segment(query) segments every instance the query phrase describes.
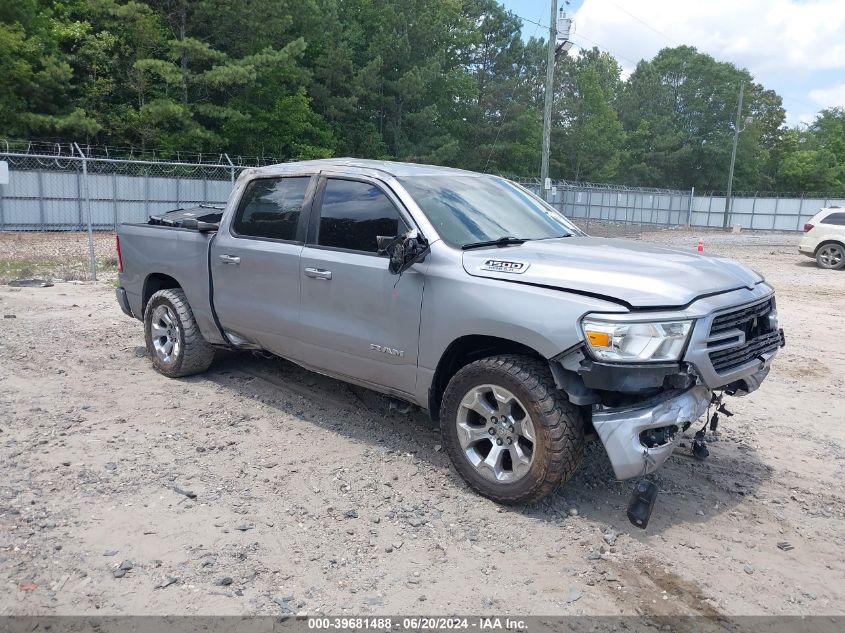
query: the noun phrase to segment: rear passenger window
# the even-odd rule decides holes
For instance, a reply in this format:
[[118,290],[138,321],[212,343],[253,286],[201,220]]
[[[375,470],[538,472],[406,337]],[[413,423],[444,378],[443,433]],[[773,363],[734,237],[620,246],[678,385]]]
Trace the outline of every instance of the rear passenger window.
[[251,182],[244,193],[242,205],[234,221],[234,230],[238,235],[287,240],[295,240],[297,226],[309,183],[311,177],[290,177],[275,179],[259,179]]
[[820,221],[820,224],[829,224],[836,225],[845,226],[845,212],[837,212],[829,215]]
[[317,243],[320,245],[373,253],[377,252],[377,236],[396,236],[406,230],[395,207],[382,191],[376,186],[363,182],[335,179],[328,179],[322,202]]

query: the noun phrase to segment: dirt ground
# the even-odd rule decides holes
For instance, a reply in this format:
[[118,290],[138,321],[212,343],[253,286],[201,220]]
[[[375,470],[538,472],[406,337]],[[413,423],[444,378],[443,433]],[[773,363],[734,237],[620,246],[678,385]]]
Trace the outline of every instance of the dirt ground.
[[[687,442],[654,477],[662,490],[648,530],[633,529],[624,515],[631,483],[616,483],[600,444],[591,443],[576,477],[543,503],[520,509],[501,508],[469,491],[451,470],[435,426],[421,413],[398,413],[379,395],[306,372],[288,363],[238,354],[221,355],[206,375],[173,381],[154,372],[144,350],[141,325],[119,312],[111,282],[64,282],[48,288],[0,288],[0,614],[408,614],[501,613],[542,614],[842,614],[845,601],[845,336],[845,272],[824,271],[796,253],[796,234],[705,235],[706,251],[736,257],[764,274],[777,290],[779,313],[788,341],[760,391],[728,403],[735,416],[723,420],[706,463],[690,459]],[[699,234],[665,230],[642,237],[686,249],[695,249]]]
[[[12,280],[22,278],[52,278],[64,281],[91,280],[91,269],[89,256],[88,235],[83,232],[0,232],[0,284],[5,284]],[[102,273],[116,273],[115,233],[98,232],[93,234],[93,242],[97,272]]]

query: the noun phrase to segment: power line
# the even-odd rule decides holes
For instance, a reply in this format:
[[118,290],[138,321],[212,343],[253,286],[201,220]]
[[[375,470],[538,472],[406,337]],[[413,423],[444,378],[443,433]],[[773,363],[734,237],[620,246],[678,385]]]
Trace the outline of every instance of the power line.
[[[573,34],[574,36],[585,40],[591,43],[600,49],[605,51],[617,58],[620,58],[636,66],[639,62],[633,60],[610,49],[604,46],[600,43],[582,34],[582,33],[577,32]],[[584,48],[579,46],[579,47],[583,52]]]
[[647,28],[660,35],[677,46],[680,46],[681,44],[669,36],[649,24],[648,23],[617,4],[611,0],[608,0],[612,5],[632,18],[642,24]]
[[[608,48],[602,45],[598,42],[575,31],[573,35],[584,39],[605,51],[632,64],[636,65],[638,62],[615,52]],[[541,27],[548,30],[550,27],[542,22],[531,20],[513,12],[510,13],[522,21],[536,25],[532,37],[536,34],[537,27]],[[587,50],[582,47],[578,46],[581,51]]]
[[[511,12],[512,15],[520,19],[521,21],[530,23],[548,30],[550,27],[537,21],[531,20],[527,18],[521,16],[513,12]],[[535,29],[535,35],[536,33],[536,27]]]
[[[485,164],[484,171],[486,172],[495,149],[507,114],[507,109],[503,109],[502,118],[498,125],[496,134]],[[536,35],[538,27],[543,26],[539,21],[531,21],[514,13],[512,14],[521,20],[530,22],[536,25],[532,34],[532,38]],[[513,101],[516,91],[519,86],[519,81],[515,81],[514,86],[507,105]],[[525,60],[523,56],[523,62],[521,66],[519,74],[521,75],[525,70]]]

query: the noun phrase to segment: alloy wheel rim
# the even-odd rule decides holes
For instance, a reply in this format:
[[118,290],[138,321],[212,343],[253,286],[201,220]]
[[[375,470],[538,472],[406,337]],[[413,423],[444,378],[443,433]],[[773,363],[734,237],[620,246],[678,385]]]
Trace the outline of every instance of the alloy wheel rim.
[[474,387],[467,392],[459,405],[456,423],[459,442],[466,458],[479,474],[488,480],[500,483],[514,483],[527,475],[533,462],[535,442],[535,428],[527,409],[513,393],[501,386],[486,384]]
[[156,307],[153,313],[151,321],[151,337],[156,355],[165,364],[172,364],[178,358],[181,348],[181,340],[179,323],[172,310],[166,305],[162,304]]
[[842,252],[837,247],[825,247],[820,254],[820,258],[825,265],[830,267],[838,265],[842,260]]

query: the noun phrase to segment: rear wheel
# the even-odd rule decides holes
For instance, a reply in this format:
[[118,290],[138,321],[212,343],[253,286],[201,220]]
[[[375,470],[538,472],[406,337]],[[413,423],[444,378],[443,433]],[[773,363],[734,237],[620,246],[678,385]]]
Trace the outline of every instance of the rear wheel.
[[817,263],[820,268],[838,270],[845,267],[845,246],[833,243],[821,245],[816,254],[816,259]]
[[184,293],[181,289],[167,289],[156,292],[150,299],[146,307],[144,321],[146,346],[157,371],[169,377],[182,377],[206,371],[213,361],[215,349],[202,337]]
[[529,357],[509,355],[482,359],[461,368],[451,380],[444,394],[440,417],[445,446],[457,471],[474,490],[498,503],[517,504],[533,502],[552,492],[575,472],[583,452],[584,422],[582,414],[556,387],[546,363]]

